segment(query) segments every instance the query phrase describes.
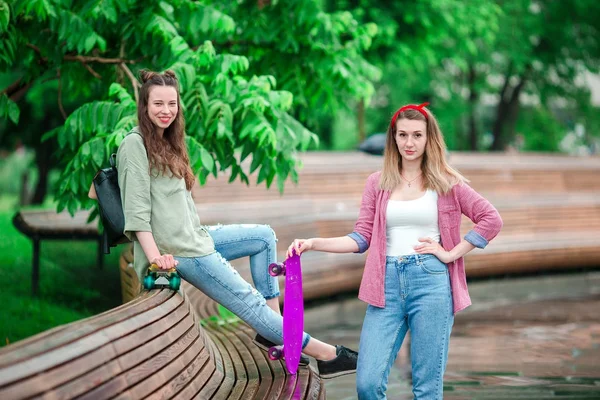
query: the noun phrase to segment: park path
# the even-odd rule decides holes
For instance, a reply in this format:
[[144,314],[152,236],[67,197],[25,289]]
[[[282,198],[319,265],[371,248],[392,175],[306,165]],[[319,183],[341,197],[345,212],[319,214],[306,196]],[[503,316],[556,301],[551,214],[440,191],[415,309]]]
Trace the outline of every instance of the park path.
[[[569,274],[477,281],[469,284],[474,305],[457,316],[451,339],[449,361],[445,379],[444,398],[449,400],[498,399],[516,400],[521,399],[541,400],[548,399],[600,399],[600,271],[589,271]],[[364,304],[356,299],[344,299],[309,310],[306,317],[307,332],[326,341],[357,347]],[[412,399],[410,380],[410,364],[407,352],[403,347],[391,373],[388,399]],[[327,381],[327,399],[355,399],[355,375]]]

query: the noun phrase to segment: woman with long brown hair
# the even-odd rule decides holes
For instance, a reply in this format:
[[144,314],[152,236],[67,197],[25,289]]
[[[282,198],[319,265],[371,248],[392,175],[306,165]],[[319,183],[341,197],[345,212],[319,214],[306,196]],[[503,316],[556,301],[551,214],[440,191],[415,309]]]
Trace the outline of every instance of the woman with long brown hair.
[[[455,313],[471,305],[467,287],[463,256],[476,247],[483,248],[500,232],[502,221],[496,209],[468,185],[465,178],[448,164],[445,157],[446,147],[442,133],[433,114],[422,104],[402,106],[392,117],[388,130],[382,171],[374,173],[367,179],[358,219],[353,232],[344,237],[328,238],[296,239],[288,248],[288,254],[295,250],[298,254],[310,250],[340,253],[369,251],[358,298],[368,303],[360,339],[357,375],[358,399],[385,399],[389,373],[407,332],[411,331],[411,357],[414,399],[443,399],[443,377],[447,361],[449,339]],[[475,222],[475,227],[460,239],[461,213]]]
[[[141,280],[151,262],[166,270],[176,266],[181,277],[241,318],[258,332],[256,342],[263,348],[282,343],[282,320],[278,301],[279,291],[277,279],[268,275],[268,264],[276,261],[276,242],[274,233],[270,227],[263,225],[231,225],[208,228],[201,225],[190,191],[195,181],[185,143],[185,127],[176,75],[170,71],[159,73],[145,71],[141,73],[142,83],[138,108],[138,126],[122,140],[117,153],[117,168],[125,221],[125,235],[134,242],[134,267]],[[333,346],[303,334],[303,352],[317,359],[320,374],[324,379],[355,372],[358,353],[340,345]],[[249,256],[255,289],[238,274],[228,261],[243,256]]]

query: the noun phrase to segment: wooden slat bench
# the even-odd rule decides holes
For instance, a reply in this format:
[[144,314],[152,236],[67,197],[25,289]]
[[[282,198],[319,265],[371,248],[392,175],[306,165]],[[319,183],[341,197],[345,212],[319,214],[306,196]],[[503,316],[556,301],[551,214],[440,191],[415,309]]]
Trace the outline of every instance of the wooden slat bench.
[[[248,187],[239,182],[228,183],[226,177],[210,179],[204,187],[195,187],[193,191],[201,221],[209,225],[219,223],[264,223],[273,225],[281,243],[287,244],[291,239],[307,235],[314,231],[313,222],[319,225],[318,231],[329,237],[332,231],[327,229],[328,223],[336,226],[339,222],[327,221],[322,217],[317,218],[317,222],[307,221],[303,224],[294,221],[316,213],[321,214],[327,213],[338,214],[345,211],[350,215],[358,209],[366,177],[381,167],[382,158],[360,153],[333,153],[321,152],[301,155],[304,167],[299,171],[300,183],[296,187],[288,182],[283,198],[274,187],[267,191],[264,185]],[[507,223],[503,234],[531,229],[529,221],[546,198],[560,197],[567,200],[566,206],[571,207],[568,198],[575,196],[598,196],[600,192],[600,159],[591,157],[585,158],[551,155],[513,154],[477,154],[456,152],[450,155],[451,162],[469,178],[473,187],[491,199],[500,208]],[[80,212],[73,220],[66,213],[56,214],[51,211],[22,211],[14,219],[15,226],[33,240],[32,291],[36,293],[39,277],[39,248],[41,239],[77,239],[98,241],[98,265],[102,265],[101,239],[96,223],[86,224],[87,212]],[[545,224],[549,229],[555,220],[560,224],[567,222],[578,229],[583,225],[576,221],[587,218],[584,210],[575,218],[554,216],[548,219],[537,218],[538,224]],[[514,197],[526,199],[529,203],[528,210],[513,211],[512,201],[520,208],[521,201],[514,201]],[[591,218],[586,229],[590,230],[597,219]],[[335,214],[332,219],[340,221],[345,218]],[[348,217],[343,225],[345,229],[352,218]]]
[[140,399],[144,398],[203,399],[325,399],[325,389],[319,377],[311,367],[301,367],[297,376],[287,376],[283,362],[270,360],[251,340],[254,334],[244,323],[206,323],[201,326],[200,321],[217,313],[216,305],[194,288],[184,283],[181,294],[168,290],[144,291],[124,305],[96,316],[51,330],[0,349],[0,399],[6,400],[31,398],[60,399]]
[[[599,190],[598,175],[600,168],[600,158],[596,157],[581,158],[553,155],[487,153],[481,154],[455,152],[450,155],[451,164],[470,179],[472,186],[482,193],[497,193],[516,195],[523,193],[539,194],[546,193],[564,193],[568,191],[591,193]],[[339,198],[360,200],[366,179],[371,173],[381,169],[383,158],[354,152],[346,153],[320,152],[302,155],[303,167],[299,172],[299,185],[286,183],[284,198],[288,200],[297,199]],[[221,202],[231,202],[233,198],[242,201],[260,201],[281,199],[282,197],[276,189],[266,190],[263,185],[258,186],[254,185],[247,186],[237,181],[230,184],[226,177],[209,178],[205,186],[195,188],[194,196],[200,204],[217,204]]]
[[[556,155],[451,153],[451,163],[471,180],[471,185],[495,204],[503,217],[505,225],[499,237],[484,251],[475,251],[467,256],[467,273],[469,277],[537,271],[547,269],[598,266],[600,262],[593,240],[572,240],[582,236],[599,236],[600,222],[600,157],[580,158]],[[279,240],[279,259],[284,258],[285,249],[294,238],[300,237],[344,235],[351,231],[356,220],[366,177],[381,166],[382,158],[358,153],[310,153],[303,156],[304,168],[299,172],[300,180],[299,186],[287,185],[284,196],[257,186],[247,187],[239,183],[227,184],[227,179],[211,180],[203,187],[195,190],[198,211],[203,223],[265,223],[273,226]],[[308,253],[303,259],[306,297],[332,294],[337,288],[354,290],[358,287],[365,257],[356,255],[329,255]],[[246,262],[237,261],[233,264],[249,279]],[[472,225],[465,217],[463,223],[463,235]],[[500,258],[496,247],[505,250]],[[544,241],[555,237],[560,240]]]
[[[466,256],[467,274],[471,277],[526,273],[543,270],[600,266],[600,247],[596,238],[600,237],[600,197],[594,193],[555,193],[550,195],[511,197],[492,194],[488,196],[500,211],[505,223],[502,233],[484,251],[476,250]],[[279,239],[279,258],[283,260],[285,249],[294,238],[317,236],[329,237],[345,235],[352,230],[358,213],[358,205],[340,201],[341,207],[335,207],[335,199],[327,201],[309,200],[267,200],[263,202],[249,202],[238,208],[237,203],[221,203],[213,211],[219,216],[221,210],[228,210],[223,222],[251,222],[268,223],[274,228]],[[306,300],[358,289],[366,256],[351,254],[330,254],[310,252],[303,256],[304,291]],[[251,280],[246,260],[232,262],[244,277]],[[200,215],[211,215],[205,220],[214,223],[209,209],[198,205]],[[462,230],[463,235],[472,227],[472,223],[464,216]],[[289,215],[285,216],[286,204],[290,204]],[[290,211],[302,208],[301,213]],[[284,279],[279,282],[284,290]]]
[[[589,194],[556,194],[541,198],[525,197],[512,199],[500,197],[492,200],[503,216],[505,224],[502,233],[484,250],[476,250],[466,256],[467,276],[474,277],[527,273],[543,270],[600,266],[600,248],[598,240],[600,229],[600,196]],[[287,246],[294,238],[317,236],[329,237],[345,235],[352,230],[358,213],[358,207],[353,210],[346,204],[338,209],[327,206],[335,203],[329,201],[322,205],[317,201],[304,200],[298,205],[296,201],[270,200],[263,202],[250,202],[238,208],[238,204],[219,204],[215,210],[228,211],[224,219],[226,223],[234,222],[247,223],[251,222],[270,223],[279,238],[279,259],[284,259]],[[365,261],[365,254],[333,254],[310,252],[303,256],[304,296],[308,300],[358,289]],[[251,281],[247,259],[232,261],[235,267],[245,279]],[[462,230],[463,235],[472,227],[471,222],[464,216]],[[303,207],[303,213],[285,216],[285,212],[297,210],[296,206]],[[285,293],[285,281],[281,278],[280,285]],[[131,283],[124,283],[122,287],[129,287]],[[216,222],[208,218],[203,218],[211,223]],[[198,206],[201,215],[205,210]],[[286,204],[291,204],[291,208],[285,208]]]
[[[248,399],[300,399],[309,398],[320,399],[325,398],[325,389],[320,379],[310,367],[301,367],[296,376],[287,375],[283,361],[271,361],[264,351],[260,350],[252,341],[256,333],[246,324],[236,319],[232,322],[213,322],[210,317],[219,316],[218,304],[207,297],[201,292],[184,281],[182,285],[182,290],[185,294],[188,302],[200,320],[204,320],[202,326],[212,340],[213,347],[209,353],[222,364],[225,372],[220,383],[209,386],[214,393],[206,389],[200,398],[207,398]],[[131,265],[133,260],[131,252],[125,251],[120,259],[121,269],[127,269],[132,270]],[[127,275],[126,285],[142,290],[136,275]]]
[[98,242],[97,259],[97,265],[101,270],[103,262],[102,234],[99,232],[97,220],[87,223],[90,211],[83,211],[77,212],[73,218],[66,212],[57,213],[52,210],[21,210],[14,215],[12,223],[22,233],[31,239],[33,244],[32,265],[32,294],[37,296],[39,281],[40,251],[41,240],[92,240]]

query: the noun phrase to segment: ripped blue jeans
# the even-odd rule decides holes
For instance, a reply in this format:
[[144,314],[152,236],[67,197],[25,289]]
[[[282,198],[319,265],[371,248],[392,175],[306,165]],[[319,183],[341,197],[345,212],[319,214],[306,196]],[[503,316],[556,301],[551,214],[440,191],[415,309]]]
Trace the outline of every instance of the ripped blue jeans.
[[[266,305],[266,300],[280,296],[278,280],[267,272],[269,264],[276,261],[276,237],[274,231],[267,225],[242,224],[238,225],[220,225],[206,227],[214,242],[216,252],[202,257],[174,257],[178,262],[177,269],[182,278],[200,290],[205,294],[238,316],[265,338],[277,344],[283,344],[282,328],[283,318]],[[256,289],[243,279],[228,261],[249,255],[252,278]],[[303,347],[307,346],[310,336],[304,332]]]

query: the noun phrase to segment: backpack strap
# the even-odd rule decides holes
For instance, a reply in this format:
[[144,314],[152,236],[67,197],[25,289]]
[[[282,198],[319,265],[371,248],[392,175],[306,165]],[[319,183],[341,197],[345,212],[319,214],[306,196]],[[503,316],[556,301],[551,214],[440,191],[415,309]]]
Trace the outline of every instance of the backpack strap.
[[116,168],[116,153],[112,153],[109,158],[109,162],[111,167],[114,169]]

